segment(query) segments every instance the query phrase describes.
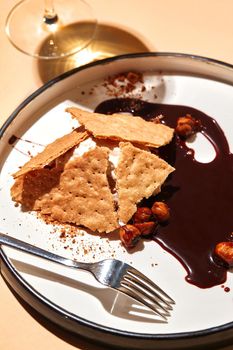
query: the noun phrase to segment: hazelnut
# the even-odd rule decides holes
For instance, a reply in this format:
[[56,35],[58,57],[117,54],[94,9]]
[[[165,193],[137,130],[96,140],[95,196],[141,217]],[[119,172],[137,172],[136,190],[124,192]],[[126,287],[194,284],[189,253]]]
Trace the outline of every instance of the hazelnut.
[[170,212],[169,208],[166,203],[162,202],[154,202],[154,203],[151,209],[154,216],[158,221],[159,222],[164,222],[168,220],[170,216]]
[[230,266],[228,267],[233,267],[233,242],[219,242],[215,247],[215,254],[219,257],[225,262]]
[[195,119],[191,115],[187,114],[186,116],[179,117],[177,121],[177,124],[175,130],[178,135],[183,138],[186,138],[197,132],[200,127],[200,121]]
[[139,207],[133,217],[134,224],[135,223],[140,223],[150,221],[152,214],[152,212],[150,208],[146,207]]
[[122,226],[119,231],[120,239],[123,245],[127,248],[131,248],[135,247],[137,243],[141,237],[141,234],[138,228],[133,225],[128,224],[123,226]]
[[139,230],[141,234],[141,236],[148,236],[154,233],[155,229],[157,225],[157,223],[153,221],[148,221],[150,222],[137,223],[136,222],[134,226],[139,229]]

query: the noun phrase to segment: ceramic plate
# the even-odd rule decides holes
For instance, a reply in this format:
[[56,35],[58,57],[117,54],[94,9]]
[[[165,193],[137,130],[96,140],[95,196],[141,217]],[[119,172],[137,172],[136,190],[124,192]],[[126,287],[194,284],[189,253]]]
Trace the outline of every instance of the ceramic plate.
[[[233,276],[229,271],[224,285],[230,290],[227,294],[220,285],[205,289],[197,287],[185,281],[186,271],[180,262],[157,243],[147,240],[134,253],[128,253],[121,245],[118,240],[110,237],[98,237],[85,232],[74,238],[62,238],[60,227],[45,224],[34,213],[24,212],[11,201],[10,190],[13,183],[12,174],[33,155],[42,150],[44,146],[59,137],[71,131],[75,125],[64,109],[69,106],[77,106],[89,110],[95,109],[98,104],[113,97],[105,83],[108,77],[125,71],[138,71],[143,73],[145,89],[134,90],[125,96],[138,97],[147,101],[168,104],[184,105],[198,109],[215,119],[223,130],[232,151],[233,145],[232,117],[233,103],[233,66],[209,59],[179,54],[158,54],[148,53],[121,56],[97,62],[69,72],[44,85],[21,104],[2,127],[0,147],[1,157],[0,192],[0,231],[66,257],[86,261],[92,261],[114,256],[129,263],[141,270],[165,290],[177,302],[167,323],[161,322],[152,314],[143,310],[129,299],[98,284],[90,274],[84,272],[73,271],[5,247],[1,247],[2,273],[19,295],[43,315],[70,331],[83,335],[93,340],[124,347],[139,348],[166,348],[185,347],[189,341],[190,346],[216,343],[222,340],[228,340],[232,337],[233,318],[232,314],[233,300]],[[203,161],[208,162],[211,151],[208,145],[199,144],[191,144]]]

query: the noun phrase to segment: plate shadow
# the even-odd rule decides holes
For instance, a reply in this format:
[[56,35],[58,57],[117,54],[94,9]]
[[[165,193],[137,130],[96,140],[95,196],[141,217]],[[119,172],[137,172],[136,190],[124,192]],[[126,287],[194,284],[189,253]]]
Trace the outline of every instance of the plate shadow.
[[69,277],[44,269],[40,267],[28,264],[24,262],[13,259],[12,258],[12,262],[16,267],[19,271],[30,275],[31,274],[40,278],[46,279],[53,282],[62,284],[72,288],[77,289],[88,294],[97,299],[102,305],[105,310],[112,315],[123,319],[127,319],[133,321],[152,323],[167,323],[161,318],[156,316],[151,310],[141,306],[141,304],[122,294],[117,291],[103,286],[103,288],[97,288],[83,282],[75,280]]

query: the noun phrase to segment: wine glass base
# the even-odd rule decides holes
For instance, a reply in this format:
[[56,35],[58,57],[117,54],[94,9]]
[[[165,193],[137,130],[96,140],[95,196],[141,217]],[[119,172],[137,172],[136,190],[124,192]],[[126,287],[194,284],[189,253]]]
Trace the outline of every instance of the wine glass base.
[[[45,12],[43,0],[23,0],[12,9],[7,18],[6,25],[6,32],[9,39],[14,46],[19,50],[24,53],[37,58],[48,59],[54,59],[66,57],[75,53],[85,48],[94,38],[97,26],[97,21],[94,16],[91,8],[84,0],[54,0],[55,17],[50,22],[45,16]],[[76,32],[72,31],[74,26],[76,26]]]
[[[94,40],[84,49],[66,58],[54,61],[50,60],[38,60],[36,63],[36,71],[38,71],[39,77],[43,84],[54,78],[72,69],[82,66],[91,62],[123,54],[142,52],[148,52],[152,49],[136,36],[133,34],[121,28],[107,24],[99,23]],[[76,32],[76,25],[73,26],[73,31]]]

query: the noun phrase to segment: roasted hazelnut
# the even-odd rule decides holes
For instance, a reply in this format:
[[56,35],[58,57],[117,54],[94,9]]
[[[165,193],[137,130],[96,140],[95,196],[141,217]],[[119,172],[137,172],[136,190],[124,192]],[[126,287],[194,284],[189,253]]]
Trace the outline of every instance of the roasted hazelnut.
[[228,267],[233,267],[233,242],[229,242],[231,241],[227,242],[222,242],[218,243],[215,247],[215,254],[219,257],[225,262],[230,266]]
[[157,220],[159,222],[164,222],[168,220],[170,216],[170,212],[169,208],[166,203],[162,202],[159,202],[155,201],[151,209],[154,216]]
[[133,217],[133,218],[134,223],[141,223],[145,222],[150,221],[152,214],[152,212],[150,208],[146,207],[139,207]]
[[119,231],[120,239],[123,245],[127,248],[131,248],[135,247],[137,243],[141,237],[141,234],[138,228],[133,225],[128,224],[123,226],[122,226]]
[[195,119],[191,115],[187,114],[186,116],[179,117],[177,121],[177,124],[175,130],[178,135],[182,138],[186,138],[190,136],[199,130],[200,126],[200,121]]
[[157,225],[157,223],[153,221],[148,221],[150,222],[136,223],[133,225],[137,228],[138,228],[141,234],[141,236],[148,236],[152,234],[152,232],[153,234]]

